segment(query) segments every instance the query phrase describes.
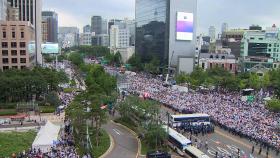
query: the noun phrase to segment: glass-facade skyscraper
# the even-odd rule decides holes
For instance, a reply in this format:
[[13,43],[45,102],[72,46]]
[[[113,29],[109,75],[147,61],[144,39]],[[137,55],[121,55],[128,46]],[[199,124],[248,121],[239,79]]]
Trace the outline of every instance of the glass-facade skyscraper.
[[136,45],[135,44],[136,53],[140,54],[143,62],[149,62],[154,56],[161,61],[161,63],[166,65],[168,61],[168,49],[169,25],[169,15],[168,17],[169,11],[168,12],[169,4],[169,0],[136,0],[136,37],[135,41]]
[[136,34],[135,45],[135,53],[140,55],[143,63],[149,62],[154,58],[159,60],[162,68],[171,68],[179,72],[185,72],[189,73],[193,71],[194,63],[195,46],[196,34],[197,0],[136,0],[135,9]]

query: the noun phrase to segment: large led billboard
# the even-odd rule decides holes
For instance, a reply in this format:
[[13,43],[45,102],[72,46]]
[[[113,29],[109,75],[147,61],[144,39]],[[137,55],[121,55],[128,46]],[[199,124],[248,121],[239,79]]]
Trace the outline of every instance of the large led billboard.
[[[59,54],[59,48],[58,43],[46,43],[41,45],[42,54]],[[35,46],[34,42],[31,42],[28,46],[29,53],[34,53],[35,51]]]
[[177,12],[177,18],[176,35],[176,39],[179,40],[186,40],[190,41],[193,40],[193,30],[194,24],[193,26],[194,17],[193,13],[179,12]]

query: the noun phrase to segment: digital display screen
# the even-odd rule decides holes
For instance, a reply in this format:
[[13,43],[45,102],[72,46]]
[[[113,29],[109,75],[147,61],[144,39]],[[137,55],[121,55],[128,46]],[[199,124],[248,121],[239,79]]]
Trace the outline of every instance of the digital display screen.
[[193,24],[194,18],[193,13],[177,12],[177,18],[176,35],[176,39],[179,40],[189,40],[189,41],[193,40]]
[[[47,44],[42,44],[41,47],[42,54],[59,54],[59,48],[58,43],[45,43]],[[35,46],[34,42],[31,42],[28,46],[29,53],[35,53]]]

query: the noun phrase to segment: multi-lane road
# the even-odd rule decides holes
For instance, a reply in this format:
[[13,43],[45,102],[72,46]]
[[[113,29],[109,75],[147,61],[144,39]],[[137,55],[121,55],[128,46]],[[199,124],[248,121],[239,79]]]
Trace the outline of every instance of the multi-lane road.
[[132,133],[126,128],[122,126],[111,121],[109,121],[108,124],[107,124],[102,127],[112,136],[113,140],[113,148],[111,152],[107,155],[104,157],[109,158],[136,158],[138,154],[138,141],[133,133]]
[[[211,134],[209,134],[202,136],[202,134],[196,135],[198,136],[192,135],[191,138],[189,133],[184,133],[184,134],[187,138],[192,140],[193,144],[196,145],[200,146],[200,150],[201,150],[210,157],[212,158],[216,157],[216,153],[218,153],[218,157],[223,157],[227,158],[231,156],[232,158],[236,157],[237,158],[239,152],[240,158],[279,158],[280,156],[280,155],[276,155],[275,151],[269,150],[268,155],[266,154],[267,150],[266,148],[262,148],[262,150],[260,154],[259,155],[260,146],[252,142],[245,138],[241,138],[238,136],[232,134],[218,127],[215,127],[215,132]],[[166,113],[168,112],[172,114],[175,112],[163,106],[161,108],[161,117],[163,121],[167,122],[167,118]],[[207,141],[208,146],[206,149],[205,145]],[[252,154],[252,149],[254,145],[254,150]],[[195,143],[195,139],[196,141],[198,143]]]

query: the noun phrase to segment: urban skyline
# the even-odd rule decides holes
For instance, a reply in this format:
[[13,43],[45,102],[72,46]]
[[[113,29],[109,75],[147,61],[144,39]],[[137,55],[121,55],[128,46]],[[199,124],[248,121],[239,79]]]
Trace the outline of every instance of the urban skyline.
[[[262,26],[264,28],[271,26],[273,24],[280,25],[279,17],[280,11],[276,8],[280,5],[280,1],[274,0],[262,1],[246,0],[248,1],[236,0],[217,0],[213,1],[209,5],[207,0],[198,0],[198,34],[203,33],[207,34],[209,26],[215,26],[218,32],[220,32],[222,23],[227,22],[230,28],[248,28],[250,25],[255,24]],[[135,0],[111,0],[101,1],[83,0],[83,4],[79,1],[71,0],[67,0],[67,4],[65,0],[56,1],[54,0],[49,0],[47,1],[43,1],[43,10],[51,10],[56,11],[59,15],[59,26],[77,26],[81,31],[83,26],[90,24],[90,18],[95,15],[99,15],[106,19],[115,19],[113,18],[122,19],[127,17],[133,19],[134,19],[135,15]],[[232,6],[239,6],[233,10]],[[75,8],[84,8],[77,10]],[[251,5],[253,1],[255,5]],[[121,3],[123,5],[117,5]]]

